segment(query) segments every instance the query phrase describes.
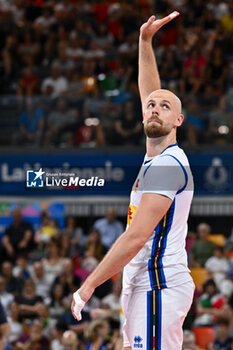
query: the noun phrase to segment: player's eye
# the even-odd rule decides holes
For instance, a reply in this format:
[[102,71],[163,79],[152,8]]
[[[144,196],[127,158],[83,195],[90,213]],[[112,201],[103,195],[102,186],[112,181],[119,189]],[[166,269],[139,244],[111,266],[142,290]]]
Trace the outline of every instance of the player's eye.
[[162,106],[163,109],[170,109],[170,108],[168,104],[164,103]]
[[147,107],[150,108],[154,108],[155,104],[151,102],[150,102]]

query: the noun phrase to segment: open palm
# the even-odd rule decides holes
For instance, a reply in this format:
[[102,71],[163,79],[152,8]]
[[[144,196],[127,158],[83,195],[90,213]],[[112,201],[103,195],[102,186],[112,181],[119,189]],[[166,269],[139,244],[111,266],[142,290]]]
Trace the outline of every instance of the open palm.
[[175,18],[179,15],[179,12],[175,11],[169,15],[161,19],[155,20],[155,16],[154,15],[149,18],[148,21],[143,24],[140,29],[141,38],[144,40],[151,39],[153,36],[161,27],[169,22]]

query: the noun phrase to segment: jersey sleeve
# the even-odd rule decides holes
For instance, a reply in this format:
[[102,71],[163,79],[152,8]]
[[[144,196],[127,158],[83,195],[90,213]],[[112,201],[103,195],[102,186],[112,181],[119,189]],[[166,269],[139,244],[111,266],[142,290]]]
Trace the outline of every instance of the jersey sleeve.
[[152,161],[150,165],[145,166],[143,170],[143,193],[151,193],[160,194],[170,198],[172,200],[174,199],[175,195],[182,191],[185,187],[187,183],[187,173],[184,167],[180,161],[175,157],[171,155],[164,155],[159,157]]

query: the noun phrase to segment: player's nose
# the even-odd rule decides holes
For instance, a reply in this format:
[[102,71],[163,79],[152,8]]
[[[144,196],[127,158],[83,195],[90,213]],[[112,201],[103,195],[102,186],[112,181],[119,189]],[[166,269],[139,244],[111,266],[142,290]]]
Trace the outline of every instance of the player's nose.
[[159,116],[159,112],[156,108],[156,106],[152,111],[152,116]]

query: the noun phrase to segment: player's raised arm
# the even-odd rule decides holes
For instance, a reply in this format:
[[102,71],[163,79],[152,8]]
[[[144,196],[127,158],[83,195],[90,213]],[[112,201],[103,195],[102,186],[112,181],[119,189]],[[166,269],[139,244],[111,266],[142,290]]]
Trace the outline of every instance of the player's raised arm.
[[146,99],[151,92],[161,88],[159,75],[155,58],[152,47],[152,37],[161,27],[175,18],[180,14],[176,10],[170,14],[170,15],[158,20],[155,20],[155,16],[151,16],[148,21],[143,24],[140,29],[139,46],[139,71],[138,82],[141,100],[143,106],[144,106]]

